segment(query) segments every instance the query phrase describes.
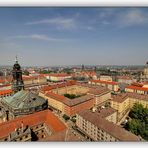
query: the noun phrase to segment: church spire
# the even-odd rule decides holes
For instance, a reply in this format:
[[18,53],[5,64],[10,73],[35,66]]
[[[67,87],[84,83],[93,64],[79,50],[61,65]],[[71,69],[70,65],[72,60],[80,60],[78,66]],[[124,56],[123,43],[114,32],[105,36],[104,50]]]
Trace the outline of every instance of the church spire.
[[24,89],[24,85],[22,77],[22,72],[21,67],[18,62],[17,56],[16,55],[15,62],[15,63],[13,67],[12,74],[13,78],[12,83],[12,89],[15,93],[23,89]]
[[18,63],[18,59],[16,54],[15,61],[15,63]]

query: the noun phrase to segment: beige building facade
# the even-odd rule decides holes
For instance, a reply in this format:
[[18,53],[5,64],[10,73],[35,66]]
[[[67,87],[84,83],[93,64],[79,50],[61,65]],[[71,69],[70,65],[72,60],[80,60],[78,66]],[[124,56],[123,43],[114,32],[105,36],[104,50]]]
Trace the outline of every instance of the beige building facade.
[[92,80],[88,82],[89,84],[102,86],[107,88],[112,91],[116,91],[115,92],[119,90],[119,88],[118,83],[114,82],[107,81],[97,80]]
[[[40,91],[39,95],[44,98],[48,100],[48,105],[60,111],[61,112],[70,116],[74,115],[81,110],[88,109],[96,105],[100,105],[104,103],[105,103],[111,99],[111,94],[110,90],[106,89],[105,87],[101,87],[95,88],[89,85],[85,85],[76,84],[72,85],[68,85],[70,86],[64,85],[63,85],[60,87],[53,86],[54,89],[49,88],[51,89],[48,91]],[[80,95],[80,97],[72,99],[70,99],[64,96],[64,94],[71,94]]]
[[148,108],[148,95],[142,95],[134,93],[128,93],[121,95],[122,94],[112,97],[111,103],[111,107],[117,110],[118,112],[118,121],[120,121],[129,110],[130,112],[130,110],[133,106],[135,103],[139,103],[143,105],[144,107]]
[[88,110],[84,110],[86,111],[81,112],[76,115],[76,125],[81,132],[92,141],[140,141],[139,137],[127,131],[113,123],[106,120],[107,119],[102,118],[96,114]]

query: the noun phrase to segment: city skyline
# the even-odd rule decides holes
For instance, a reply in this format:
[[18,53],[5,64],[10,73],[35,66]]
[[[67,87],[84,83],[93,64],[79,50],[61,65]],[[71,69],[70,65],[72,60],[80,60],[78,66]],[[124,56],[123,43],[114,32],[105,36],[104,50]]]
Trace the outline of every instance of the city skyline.
[[34,66],[71,65],[82,65],[80,64],[89,65],[143,65],[146,63],[147,59],[148,19],[148,8],[98,8],[53,8],[27,8],[21,7],[23,8],[0,8],[0,15],[1,23],[0,32],[1,30],[0,39],[0,65],[10,65],[17,55],[20,62],[23,66]]

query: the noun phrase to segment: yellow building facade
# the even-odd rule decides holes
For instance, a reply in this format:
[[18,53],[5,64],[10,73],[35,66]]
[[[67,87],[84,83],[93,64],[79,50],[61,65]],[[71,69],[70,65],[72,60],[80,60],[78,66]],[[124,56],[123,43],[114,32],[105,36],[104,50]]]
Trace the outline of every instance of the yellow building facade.
[[[117,110],[118,112],[118,121],[120,121],[125,114],[132,108],[135,103],[137,103],[141,104],[146,108],[148,108],[148,95],[145,95],[146,98],[143,97],[145,96],[138,95],[136,94],[132,95],[132,93],[121,97],[120,95],[119,97],[117,96],[116,98],[112,98],[111,103],[111,107]],[[141,97],[143,98],[140,98]]]

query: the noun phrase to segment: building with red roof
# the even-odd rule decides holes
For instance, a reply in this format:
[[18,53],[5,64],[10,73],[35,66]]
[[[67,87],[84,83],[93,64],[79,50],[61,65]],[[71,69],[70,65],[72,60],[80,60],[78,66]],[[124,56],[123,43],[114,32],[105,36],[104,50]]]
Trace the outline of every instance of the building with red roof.
[[130,84],[137,81],[137,80],[130,76],[117,76],[117,79],[118,83],[123,83]]
[[0,90],[0,97],[10,96],[13,92],[12,89],[7,89],[9,90]]
[[0,79],[0,85],[2,85],[6,82],[5,81],[4,79]]
[[70,74],[62,73],[54,73],[52,74],[47,74],[43,75],[45,76],[47,80],[54,82],[62,82],[71,78],[72,76]]
[[[44,110],[36,113],[20,117],[17,118],[10,121],[5,122],[0,124],[0,141],[37,141],[42,139],[47,138],[51,136],[55,136],[56,138],[56,134],[58,134],[66,130],[67,129],[66,125],[55,116],[52,112],[48,110]],[[52,139],[55,140],[56,142],[56,139]],[[64,139],[61,140],[64,141]]]
[[[148,88],[146,84],[138,83],[134,83],[131,85],[129,85],[125,87],[125,91],[128,92],[132,92],[140,94],[148,94]],[[146,87],[145,88],[145,86],[146,86]]]
[[[68,115],[69,116],[73,116],[78,112],[82,110],[88,109],[94,106],[95,105],[99,105],[106,102],[107,101],[111,98],[110,90],[104,87],[100,86],[94,86],[86,84],[80,84],[75,81],[70,81],[56,85],[43,87],[39,94],[41,96],[48,100],[48,104],[55,109],[56,109],[64,114]],[[70,99],[64,96],[64,94],[71,94],[80,95],[78,98]]]
[[103,86],[113,91],[118,91],[119,89],[118,83],[113,81],[109,81],[97,80],[90,80],[89,83],[90,84]]

